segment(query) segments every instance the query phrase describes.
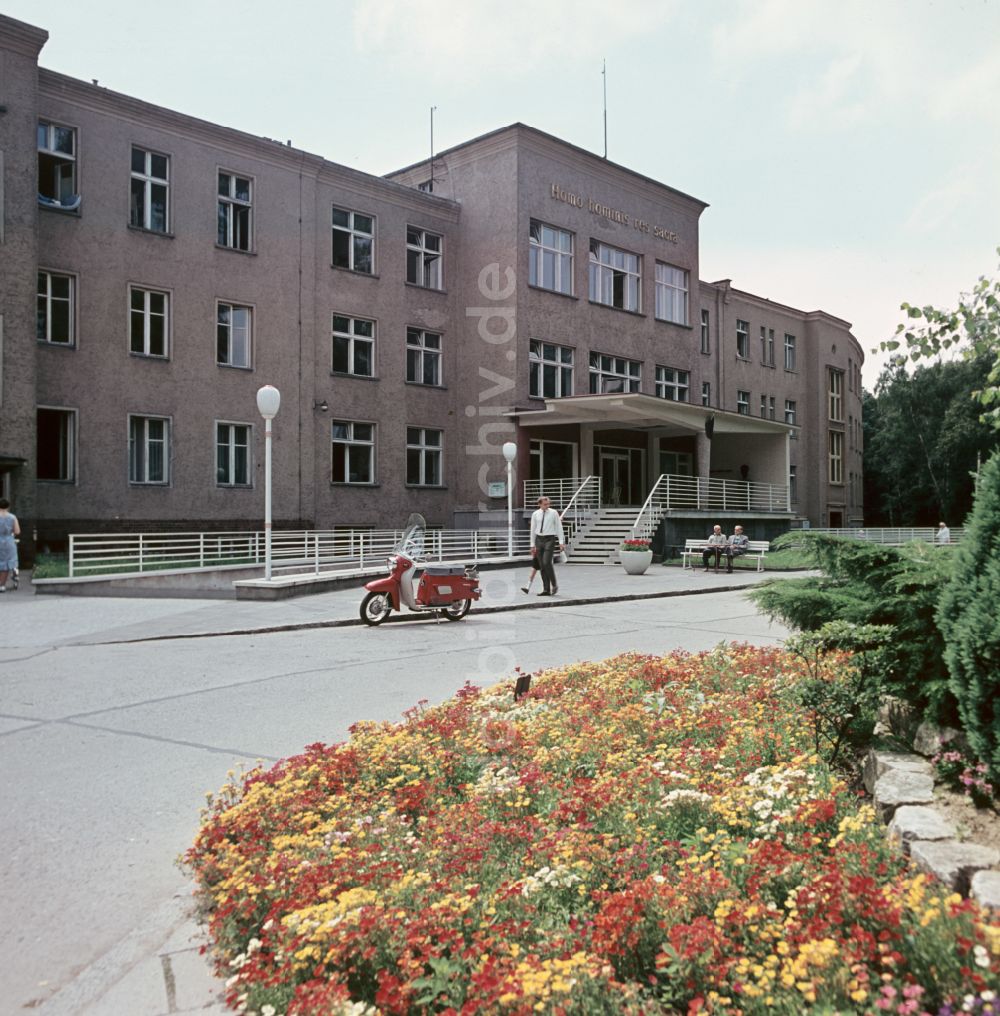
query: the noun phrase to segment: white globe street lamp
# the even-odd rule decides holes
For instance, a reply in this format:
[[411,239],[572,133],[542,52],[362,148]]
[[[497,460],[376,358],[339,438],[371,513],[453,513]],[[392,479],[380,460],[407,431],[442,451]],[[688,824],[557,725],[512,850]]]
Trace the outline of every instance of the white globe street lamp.
[[272,419],[277,415],[280,405],[280,391],[271,385],[264,385],[258,391],[256,397],[258,410],[265,421],[265,581],[271,581],[271,539],[272,535],[271,492],[271,451]]
[[506,461],[507,489],[508,513],[507,523],[508,535],[508,556],[513,558],[513,517],[512,466],[517,454],[517,445],[513,442],[505,442],[502,447],[502,452]]

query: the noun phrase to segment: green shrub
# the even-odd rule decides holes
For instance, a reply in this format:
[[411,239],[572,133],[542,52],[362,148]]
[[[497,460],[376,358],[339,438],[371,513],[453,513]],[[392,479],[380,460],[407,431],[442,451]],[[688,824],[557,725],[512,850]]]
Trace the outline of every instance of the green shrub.
[[956,547],[954,574],[941,595],[936,620],[944,637],[944,654],[962,728],[976,757],[987,765],[991,780],[1000,779],[1000,455],[994,454],[981,471],[972,513],[966,521],[962,542]]
[[957,715],[943,658],[944,643],[934,619],[940,591],[950,576],[954,556],[947,550],[916,541],[901,547],[884,546],[826,534],[797,532],[778,538],[778,547],[791,542],[802,544],[821,573],[819,577],[778,580],[759,586],[748,595],[767,614],[802,632],[815,632],[832,621],[891,627],[892,637],[882,657],[884,667],[883,690],[906,700],[927,716],[940,722],[954,722]]

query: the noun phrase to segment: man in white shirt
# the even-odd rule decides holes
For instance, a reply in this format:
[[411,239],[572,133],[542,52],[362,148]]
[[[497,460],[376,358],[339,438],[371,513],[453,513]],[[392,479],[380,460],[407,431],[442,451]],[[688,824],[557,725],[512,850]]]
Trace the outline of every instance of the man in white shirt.
[[936,536],[936,542],[940,545],[951,543],[950,530],[944,521],[940,521]]
[[548,596],[558,593],[558,584],[554,570],[553,561],[555,553],[564,549],[565,541],[563,527],[558,512],[551,508],[549,498],[543,496],[538,499],[538,508],[531,516],[530,538],[535,564],[541,575],[543,588],[538,596]]

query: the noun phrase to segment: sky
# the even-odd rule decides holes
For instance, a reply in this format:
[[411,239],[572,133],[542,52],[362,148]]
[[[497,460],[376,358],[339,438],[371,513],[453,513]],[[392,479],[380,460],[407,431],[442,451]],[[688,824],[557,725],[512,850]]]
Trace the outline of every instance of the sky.
[[952,308],[981,276],[998,274],[1000,238],[1000,0],[435,0],[302,0],[145,4],[122,0],[0,0],[0,12],[48,30],[41,66],[219,124],[275,139],[365,172],[382,174],[427,157],[432,105],[436,152],[518,120],[601,155],[605,144],[605,86],[608,159],[708,202],[700,230],[701,279],[730,278],[735,287],[805,310],[820,309],[849,321],[866,354],[864,384],[872,390],[887,355],[872,352],[902,321],[901,302]]

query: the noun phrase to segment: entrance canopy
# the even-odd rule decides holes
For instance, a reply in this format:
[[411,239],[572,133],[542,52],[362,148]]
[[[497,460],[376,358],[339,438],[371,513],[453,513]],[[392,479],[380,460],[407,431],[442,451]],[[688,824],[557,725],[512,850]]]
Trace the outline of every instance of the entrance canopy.
[[522,425],[531,427],[552,425],[589,424],[601,428],[625,427],[639,429],[655,429],[664,436],[685,435],[698,431],[705,431],[706,423],[711,419],[713,434],[742,435],[784,434],[799,429],[782,422],[674,401],[638,393],[623,394],[585,395],[546,400],[544,411],[514,411]]

